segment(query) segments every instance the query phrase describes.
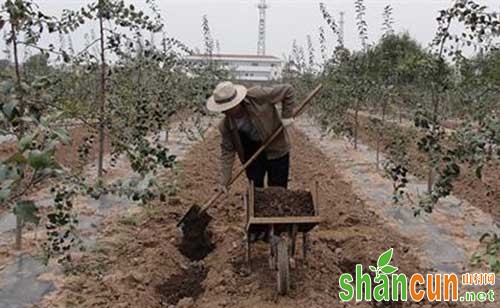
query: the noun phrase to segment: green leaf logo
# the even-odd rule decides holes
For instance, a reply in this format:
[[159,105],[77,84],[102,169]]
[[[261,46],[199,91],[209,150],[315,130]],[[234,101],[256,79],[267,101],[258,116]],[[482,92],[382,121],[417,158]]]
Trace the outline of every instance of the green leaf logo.
[[397,271],[398,269],[399,268],[389,265],[387,265],[382,268],[381,269],[382,273],[387,274],[385,275],[391,274]]
[[393,252],[393,248],[390,248],[390,249],[380,255],[377,262],[377,267],[372,266],[368,266],[371,271],[376,273],[376,277],[374,278],[378,278],[381,275],[388,275],[393,273],[397,271],[399,269],[398,268],[388,264],[391,261]]
[[392,257],[393,252],[393,248],[390,248],[390,249],[379,256],[377,263],[377,267],[381,268],[382,267],[386,266],[390,261]]

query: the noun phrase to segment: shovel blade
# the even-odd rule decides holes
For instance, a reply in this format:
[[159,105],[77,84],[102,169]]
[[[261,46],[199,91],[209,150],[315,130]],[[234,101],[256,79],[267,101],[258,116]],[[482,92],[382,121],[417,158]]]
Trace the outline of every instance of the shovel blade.
[[181,219],[176,226],[184,233],[187,224],[191,223],[198,220],[201,214],[201,208],[199,205],[195,204],[196,205],[191,206],[184,216]]

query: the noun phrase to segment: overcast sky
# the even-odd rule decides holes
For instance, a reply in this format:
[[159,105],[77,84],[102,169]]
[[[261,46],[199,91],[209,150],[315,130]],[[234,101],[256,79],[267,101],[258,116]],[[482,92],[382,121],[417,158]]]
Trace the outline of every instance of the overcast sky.
[[[192,48],[199,47],[203,50],[201,20],[205,13],[208,17],[213,37],[219,41],[222,53],[235,53],[256,54],[258,30],[258,0],[157,0],[165,22],[168,35],[179,39]],[[329,42],[333,47],[335,39],[322,17],[319,8],[319,1],[311,0],[266,0],[270,7],[267,11],[266,40],[266,53],[280,57],[290,52],[293,39],[305,47],[307,34],[312,36],[316,50],[318,50],[318,26],[324,26]],[[394,27],[397,32],[407,31],[425,47],[432,40],[436,27],[435,18],[439,10],[451,6],[452,0],[366,0],[369,41],[376,41],[381,35],[382,14],[384,6],[389,4],[393,7]],[[354,17],[354,0],[323,0],[331,14],[338,20],[340,10],[345,12],[345,43],[348,48],[360,48]],[[89,0],[36,0],[41,9],[49,14],[57,16],[64,9],[77,9],[83,5],[95,1]],[[89,32],[90,25],[83,30],[74,34],[72,38],[76,49],[84,45],[83,32]],[[478,0],[479,3],[484,4],[496,10],[500,10],[500,0]],[[134,4],[140,8],[146,8],[146,0],[126,0],[125,2]],[[3,41],[1,48],[6,48]]]

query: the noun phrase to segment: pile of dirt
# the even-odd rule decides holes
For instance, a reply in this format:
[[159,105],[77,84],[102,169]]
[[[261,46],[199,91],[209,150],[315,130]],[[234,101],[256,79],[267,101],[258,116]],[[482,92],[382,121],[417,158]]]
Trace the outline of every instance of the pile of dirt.
[[195,264],[178,274],[173,275],[165,282],[157,286],[157,291],[161,297],[161,303],[164,304],[176,305],[182,298],[191,298],[195,300],[205,291],[201,283],[204,281],[207,276],[208,270],[201,265]]
[[498,222],[500,222],[500,164],[497,162],[490,162],[484,165],[481,179],[476,176],[475,169],[468,166],[462,166],[461,174],[454,184],[453,194],[467,201],[475,206],[492,215],[493,218]]
[[182,240],[178,247],[181,253],[193,261],[203,260],[215,247],[211,240],[211,234],[207,228],[212,218],[207,212],[200,213],[200,209],[199,206],[195,205],[190,212],[186,214],[182,228],[183,235]]
[[314,209],[311,192],[297,190],[297,191],[288,190],[281,187],[269,187],[264,189],[256,189],[255,194],[255,198],[254,215],[257,217],[272,217],[295,216],[314,216]]

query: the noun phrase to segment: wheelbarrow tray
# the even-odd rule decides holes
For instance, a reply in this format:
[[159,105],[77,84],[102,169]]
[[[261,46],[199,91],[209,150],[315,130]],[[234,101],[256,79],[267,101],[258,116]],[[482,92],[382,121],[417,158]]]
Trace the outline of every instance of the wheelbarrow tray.
[[266,230],[273,225],[274,229],[274,232],[278,234],[282,232],[288,231],[290,226],[292,225],[296,226],[298,232],[308,232],[321,222],[322,220],[319,215],[317,182],[314,182],[310,190],[312,197],[314,214],[311,216],[284,216],[262,217],[255,217],[254,213],[255,205],[255,191],[259,189],[254,187],[253,183],[250,183],[248,191],[244,201],[247,212],[247,217],[246,230],[248,234],[258,234]]

